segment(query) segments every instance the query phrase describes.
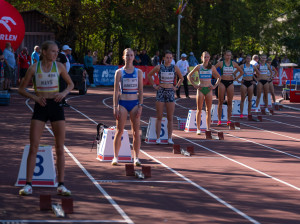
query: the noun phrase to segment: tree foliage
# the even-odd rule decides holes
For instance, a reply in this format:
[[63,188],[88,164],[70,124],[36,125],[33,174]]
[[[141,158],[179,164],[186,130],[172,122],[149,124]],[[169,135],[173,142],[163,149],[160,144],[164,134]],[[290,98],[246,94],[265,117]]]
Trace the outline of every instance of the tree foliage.
[[[36,9],[48,15],[60,24],[62,28],[58,33],[59,42],[68,44],[74,48],[76,53],[82,58],[87,49],[98,50],[101,58],[109,50],[113,50],[116,56],[113,63],[119,63],[123,49],[127,47],[138,49],[146,49],[152,56],[156,50],[164,50],[169,49],[176,53],[177,41],[177,17],[175,13],[178,6],[178,0],[55,0],[42,1],[38,0],[10,0],[9,2],[20,11]],[[260,53],[260,52],[278,54],[286,53],[295,58],[300,54],[300,36],[299,32],[300,18],[299,12],[300,6],[299,0],[266,0],[262,1],[258,0],[190,0],[182,15],[181,24],[181,52],[188,52],[193,51],[198,58],[205,49],[212,53],[221,53],[228,49],[237,54],[242,52],[247,54]]]

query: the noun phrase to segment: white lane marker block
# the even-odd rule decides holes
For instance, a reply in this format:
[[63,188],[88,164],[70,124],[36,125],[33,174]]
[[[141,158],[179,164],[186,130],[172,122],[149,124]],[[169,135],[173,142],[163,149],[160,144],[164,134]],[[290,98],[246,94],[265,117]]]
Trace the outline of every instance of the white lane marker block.
[[[212,106],[212,110],[211,115],[212,113],[212,119],[211,119],[213,124],[217,124],[218,122],[218,105],[214,104]],[[222,105],[222,109],[221,122],[223,124],[227,124],[227,105]]]
[[[56,176],[56,172],[54,163],[54,159],[52,150],[52,146],[46,145],[40,145],[38,151],[36,159],[36,164],[32,180],[32,186],[47,187],[57,187],[58,184]],[[26,182],[26,173],[27,159],[29,152],[29,145],[26,145],[23,152],[22,159],[16,184],[14,185],[17,186],[24,186]]]
[[[156,138],[157,140],[156,131],[156,118],[154,117],[150,117],[147,130],[145,142],[149,144],[156,144]],[[161,130],[160,134],[161,144],[168,144],[168,130],[167,128],[168,122],[167,118],[163,117],[162,119],[161,126]]]
[[[97,159],[101,161],[112,161],[112,160],[114,156],[113,143],[116,130],[112,129],[104,129],[103,135],[101,141],[97,143]],[[132,158],[128,133],[128,131],[124,130],[121,140],[121,147],[119,153],[118,160],[122,162],[132,162]]]
[[[197,110],[189,110],[188,117],[187,115],[187,120],[185,128],[185,132],[196,132],[197,130],[196,116]],[[201,120],[200,129],[201,131],[205,131],[207,127],[206,120],[206,111],[202,110],[201,115]]]

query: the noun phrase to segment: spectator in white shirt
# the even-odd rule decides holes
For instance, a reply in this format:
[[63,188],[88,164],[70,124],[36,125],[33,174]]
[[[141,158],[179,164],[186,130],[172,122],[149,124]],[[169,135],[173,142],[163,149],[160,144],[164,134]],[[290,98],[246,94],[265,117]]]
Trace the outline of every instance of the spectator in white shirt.
[[[189,95],[188,84],[187,75],[189,72],[189,64],[187,60],[186,61],[187,55],[183,53],[182,55],[181,53],[181,60],[179,60],[176,64],[179,68],[184,79],[183,82],[186,98],[190,98]],[[176,92],[177,98],[180,98],[180,85],[178,89]]]

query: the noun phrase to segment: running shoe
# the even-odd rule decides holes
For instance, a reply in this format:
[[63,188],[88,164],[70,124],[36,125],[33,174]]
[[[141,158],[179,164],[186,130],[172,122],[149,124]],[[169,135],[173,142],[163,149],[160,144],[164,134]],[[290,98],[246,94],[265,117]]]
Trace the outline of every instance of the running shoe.
[[199,135],[201,134],[201,130],[199,129],[198,128],[196,134]]
[[257,107],[252,108],[254,109],[254,112],[259,112],[259,108]]
[[231,123],[231,121],[227,121],[227,125],[228,127]]
[[139,159],[137,158],[135,158],[134,161],[134,165],[137,166],[141,166],[141,163]]
[[118,165],[118,159],[114,157],[112,161],[111,165],[115,166]]
[[156,144],[160,144],[161,142],[160,138],[159,137],[156,141]]
[[61,186],[58,186],[57,190],[57,194],[65,196],[70,196],[71,195],[71,191],[67,189],[64,185],[59,185]]
[[223,123],[221,121],[218,121],[217,126],[219,126]]
[[240,114],[240,118],[242,119],[243,118],[243,114]]
[[170,137],[168,140],[168,144],[174,144],[174,143]]
[[30,195],[32,194],[32,186],[28,184],[26,185],[19,191],[19,195],[25,195],[23,196]]

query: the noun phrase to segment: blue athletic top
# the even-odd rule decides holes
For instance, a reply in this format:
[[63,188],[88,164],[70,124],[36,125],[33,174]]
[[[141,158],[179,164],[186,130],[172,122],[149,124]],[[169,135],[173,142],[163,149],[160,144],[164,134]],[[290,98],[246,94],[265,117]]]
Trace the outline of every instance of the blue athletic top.
[[205,69],[203,65],[200,65],[199,74],[199,79],[211,79],[212,77],[212,69]]
[[254,69],[252,65],[250,63],[250,65],[248,68],[245,63],[243,69],[244,72],[243,77],[253,77]]
[[120,87],[122,94],[137,94],[138,90],[138,69],[136,68],[135,67],[133,73],[129,74],[125,72],[124,67],[121,68],[121,74],[122,72]]
[[260,74],[264,74],[264,75],[268,73],[268,67],[266,63],[264,65],[260,64],[259,66]]
[[171,64],[169,67],[167,67],[163,64],[160,65],[160,70],[158,75],[159,77],[159,83],[164,84],[174,84],[175,74],[175,66]]

